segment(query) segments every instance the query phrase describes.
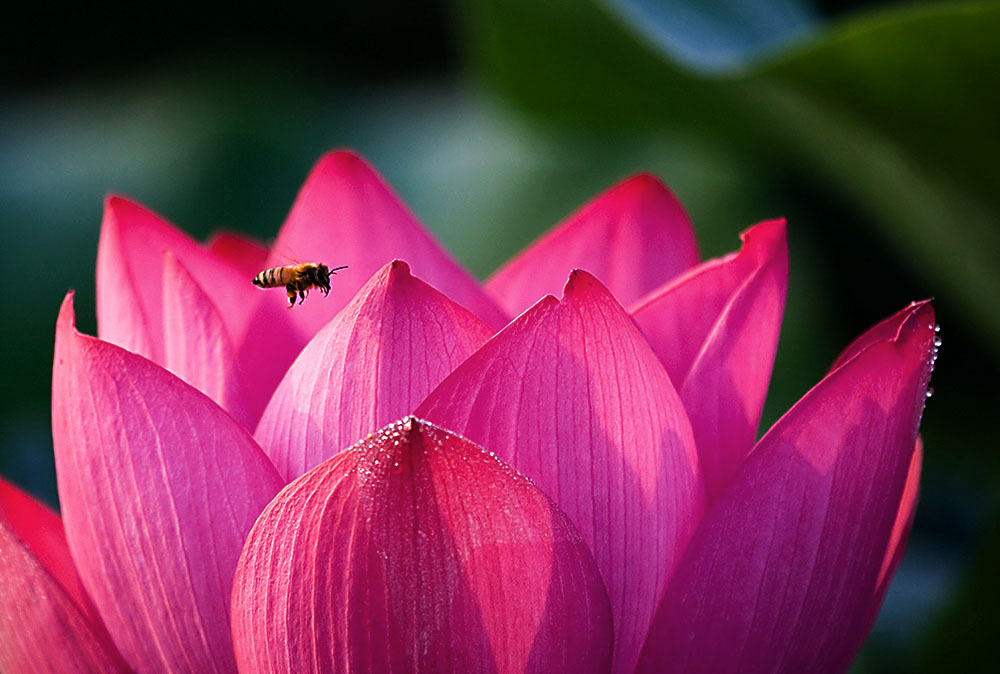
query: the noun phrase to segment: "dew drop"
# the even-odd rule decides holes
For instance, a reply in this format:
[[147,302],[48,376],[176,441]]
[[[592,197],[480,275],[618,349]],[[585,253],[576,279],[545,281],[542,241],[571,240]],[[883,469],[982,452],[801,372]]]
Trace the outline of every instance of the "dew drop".
[[934,392],[933,388],[928,388],[925,394],[926,399],[927,398],[931,398],[933,396]]

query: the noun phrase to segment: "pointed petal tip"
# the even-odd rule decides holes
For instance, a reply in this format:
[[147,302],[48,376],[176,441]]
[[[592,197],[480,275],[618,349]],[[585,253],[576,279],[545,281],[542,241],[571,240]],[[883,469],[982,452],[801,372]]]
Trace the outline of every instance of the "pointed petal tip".
[[[936,329],[932,299],[916,301],[866,330],[845,348],[830,367],[830,372],[837,370],[865,350],[875,344],[887,341],[895,343],[901,340],[905,342],[912,333],[914,327],[924,326],[932,334]],[[935,339],[930,338],[932,345]]]
[[104,203],[104,219],[106,224],[111,225],[119,225],[119,218],[132,212],[150,213],[150,210],[137,201],[126,196],[114,193],[110,193],[105,196]]
[[400,281],[413,278],[411,270],[408,263],[398,258],[394,258],[384,269],[387,273],[387,277],[390,282],[394,280]]
[[787,268],[787,222],[784,217],[760,222],[744,230],[740,234],[741,247],[739,251],[722,259],[728,259],[732,257],[741,257],[760,266],[773,262],[783,263]]
[[665,196],[679,204],[677,197],[664,181],[650,172],[642,171],[627,177],[609,189],[605,196],[615,195],[620,196],[636,197],[640,198],[644,196]]
[[932,298],[919,301],[915,301],[900,313],[905,316],[893,341],[905,340],[915,333],[919,333],[929,331],[934,332],[936,327],[935,314]]
[[325,175],[329,173],[335,174],[352,173],[360,170],[374,173],[374,169],[359,153],[352,149],[342,148],[329,151],[318,159],[310,173],[310,179],[314,176]]
[[68,329],[75,331],[75,318],[74,303],[75,291],[71,289],[66,294],[61,304],[57,320],[57,331],[61,331]]
[[913,342],[913,347],[923,354],[924,362],[921,377],[921,394],[930,395],[929,383],[936,361],[941,341],[937,336],[938,327],[935,321],[935,311],[931,300],[925,300],[911,304],[910,313],[899,328],[893,343],[907,345]]
[[106,211],[112,211],[122,207],[132,202],[127,197],[114,193],[109,193],[105,195],[104,202],[104,207]]
[[784,239],[787,237],[787,220],[783,217],[762,221],[744,230],[740,234],[740,240],[745,245],[752,239],[759,237],[771,240],[779,238]]
[[584,269],[575,268],[570,271],[563,289],[563,300],[568,299],[592,288],[598,287],[606,289],[602,283],[592,274]]

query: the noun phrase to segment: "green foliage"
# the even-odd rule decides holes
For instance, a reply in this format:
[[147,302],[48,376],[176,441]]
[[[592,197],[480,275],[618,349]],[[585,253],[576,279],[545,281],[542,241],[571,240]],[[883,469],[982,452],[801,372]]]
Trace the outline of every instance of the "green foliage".
[[1000,6],[988,3],[905,8],[852,18],[785,51],[766,55],[747,68],[710,74],[683,65],[668,55],[670,44],[655,46],[595,0],[468,0],[465,11],[473,60],[491,84],[543,119],[623,132],[657,128],[719,140],[776,177],[807,174],[867,216],[887,242],[904,253],[915,274],[925,275],[940,298],[959,306],[977,323],[984,345],[1000,360],[1000,313],[992,309],[1000,296],[1000,172],[993,167],[1000,148],[995,119],[1000,80]]

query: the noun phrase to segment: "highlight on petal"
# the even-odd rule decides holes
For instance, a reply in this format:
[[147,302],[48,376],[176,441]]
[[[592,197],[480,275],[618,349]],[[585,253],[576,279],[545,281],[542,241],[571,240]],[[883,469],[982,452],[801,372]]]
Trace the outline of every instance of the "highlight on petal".
[[788,265],[783,221],[751,229],[751,237],[760,232],[773,244],[759,266],[733,294],[720,313],[702,345],[680,387],[680,394],[692,426],[710,502],[724,490],[753,446],[765,401],[777,348],[787,289]]
[[549,295],[515,320],[445,379],[418,408],[416,414],[472,439],[536,482],[564,511],[591,547],[610,597],[615,624],[615,672],[631,672],[659,600],[704,507],[704,493],[689,422],[667,374],[627,314],[600,282],[585,271],[572,272],[560,302]]
[[[320,159],[305,182],[276,240],[267,267],[307,262],[323,262],[331,266],[348,265],[333,280],[333,288],[328,298],[307,302],[286,313],[280,292],[261,293],[255,315],[241,347],[244,361],[264,363],[265,389],[272,390],[305,343],[342,308],[374,273],[393,259],[406,259],[416,275],[459,304],[474,313],[495,329],[502,327],[508,320],[472,276],[458,265],[413,216],[376,171],[353,152],[335,150]],[[276,330],[265,329],[275,320],[290,321],[296,328]]]
[[258,415],[251,410],[245,386],[236,357],[236,353],[222,317],[210,297],[172,253],[167,251],[163,265],[163,296],[162,301],[164,340],[164,367],[211,398],[243,425],[251,429]]
[[231,335],[242,335],[254,289],[238,270],[210,252],[159,216],[136,203],[119,196],[109,196],[106,201],[98,252],[97,273],[97,309],[98,333],[101,338],[162,363],[164,355],[161,303],[164,251],[171,251],[197,279],[211,279],[212,292]]
[[264,269],[269,253],[268,248],[263,244],[253,239],[234,232],[219,232],[210,237],[206,244],[207,249],[219,258],[227,262],[234,267],[247,278],[251,278]]
[[497,271],[487,282],[487,290],[510,316],[517,316],[543,296],[560,290],[569,271],[576,268],[585,269],[602,281],[623,304],[627,305],[696,264],[699,259],[696,241],[690,221],[678,200],[662,182],[649,174],[640,174],[617,184],[584,206]]
[[755,446],[729,490],[711,507],[687,551],[659,609],[640,661],[639,672],[716,672],[773,671],[843,672],[871,624],[872,600],[883,580],[884,561],[913,473],[913,452],[935,350],[933,309],[928,302],[911,306],[893,338],[874,342],[808,392]]
[[876,619],[891,580],[902,558],[915,516],[919,494],[919,485],[923,455],[922,441],[918,436],[908,472],[902,496],[880,569],[877,583],[872,602],[868,627],[859,634],[860,639],[852,652],[856,652]]
[[[721,314],[734,295],[757,270],[773,264],[783,265],[785,271],[782,283],[787,287],[787,249],[785,220],[775,220],[761,223],[741,233],[742,247],[739,252],[705,262],[643,297],[629,307],[629,311],[678,387],[682,384]],[[768,329],[767,324],[754,329]]]
[[562,512],[532,484],[467,440],[409,416],[327,461],[288,485],[265,509],[248,536],[236,575],[232,599],[233,636],[240,672],[495,672],[499,674],[535,672],[608,672],[612,635],[607,596],[587,547]]
[[309,342],[279,385],[258,426],[255,436],[285,479],[292,479],[391,421],[411,412],[435,386],[491,336],[492,329],[471,313],[412,275],[406,263],[396,259],[381,268],[346,307]]
[[233,670],[234,661],[227,618],[232,577],[244,539],[258,514],[284,483],[246,431],[207,397],[150,361],[104,341],[78,334],[73,325],[72,294],[64,300],[57,324],[53,382],[53,434],[59,491],[69,547],[84,585],[125,660],[138,671],[212,672]]
[[82,589],[68,550],[62,525],[57,514],[0,478],[0,577],[3,589],[0,593],[0,671],[12,673],[129,672]]
[[[909,318],[916,303],[911,303],[911,305],[874,325],[857,338],[841,352],[830,368],[831,372],[835,370],[847,362],[873,344],[894,338],[902,326]],[[935,347],[940,346],[940,340],[936,339]],[[938,331],[936,324],[933,328]]]

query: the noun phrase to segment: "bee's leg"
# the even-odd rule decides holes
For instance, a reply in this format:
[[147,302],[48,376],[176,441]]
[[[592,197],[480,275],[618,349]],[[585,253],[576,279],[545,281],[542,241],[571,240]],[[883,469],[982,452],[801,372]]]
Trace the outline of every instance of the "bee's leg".
[[293,286],[287,284],[286,289],[286,293],[289,299],[290,305],[286,308],[290,309],[294,306],[296,298],[296,291]]
[[299,304],[301,305],[304,301],[304,300],[308,295],[308,291],[306,290],[300,290],[299,293],[299,299],[300,297]]

